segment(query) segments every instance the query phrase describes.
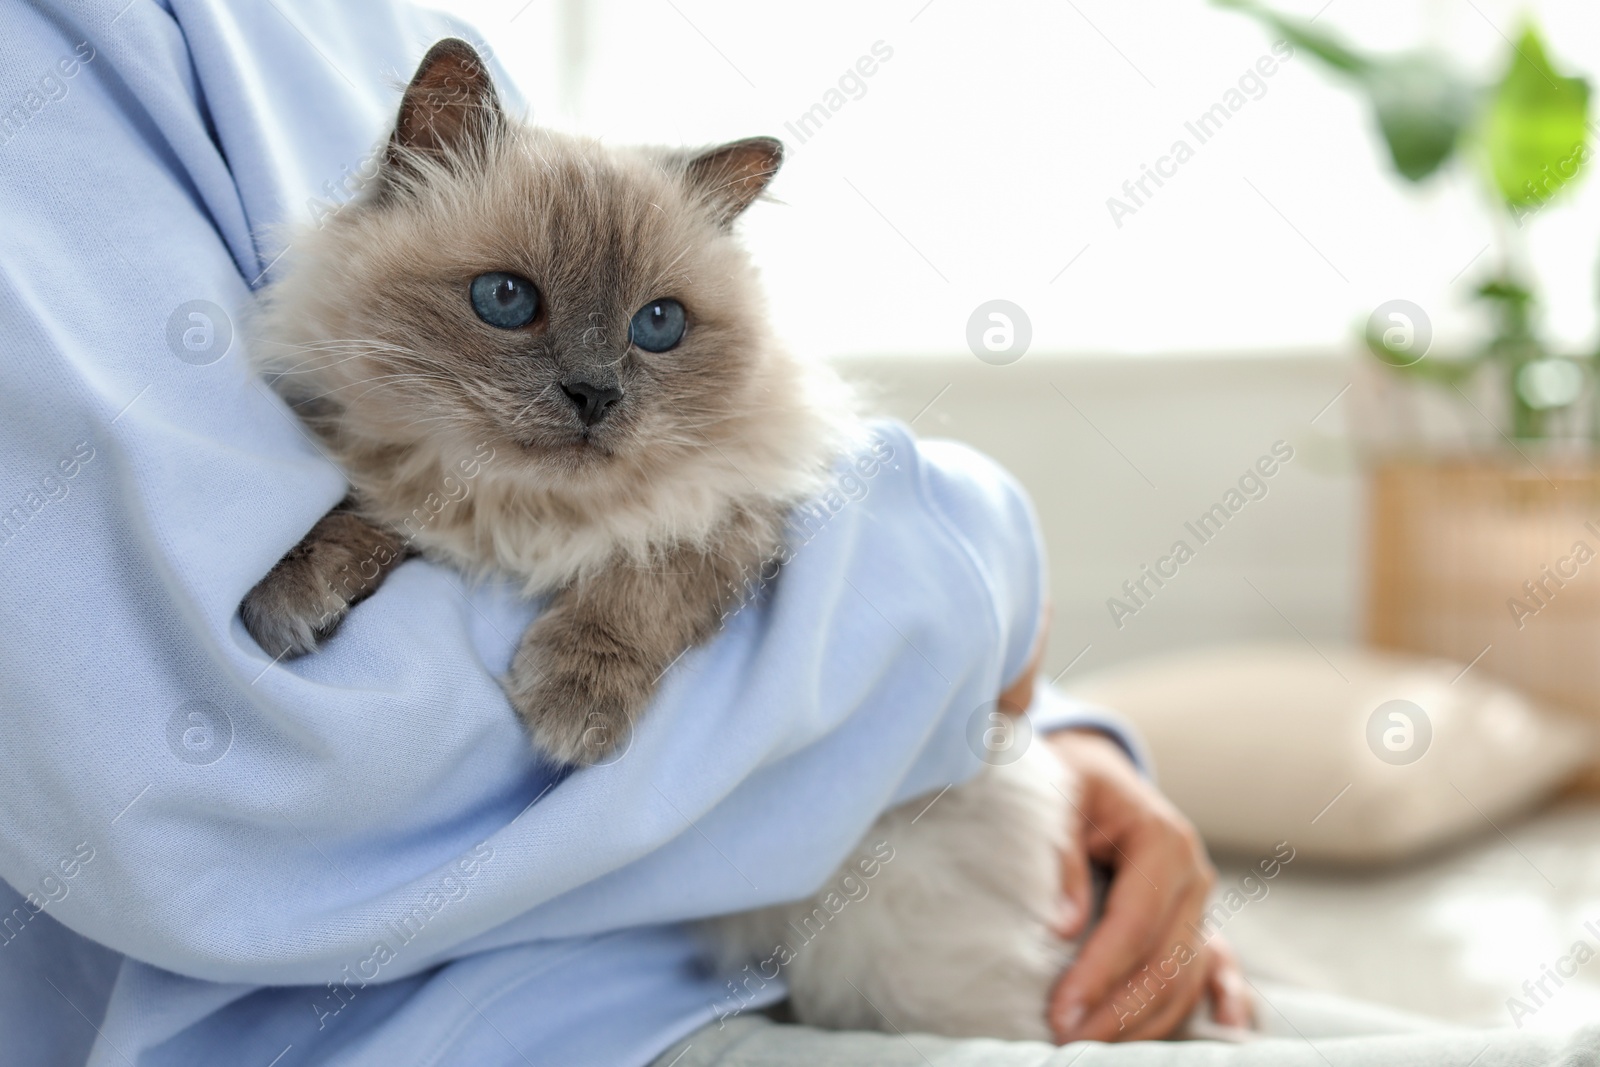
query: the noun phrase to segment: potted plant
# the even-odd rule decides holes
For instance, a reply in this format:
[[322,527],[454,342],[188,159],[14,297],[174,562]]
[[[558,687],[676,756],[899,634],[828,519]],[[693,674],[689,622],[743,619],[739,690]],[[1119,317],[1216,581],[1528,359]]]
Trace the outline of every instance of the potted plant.
[[1589,84],[1556,69],[1531,22],[1509,43],[1501,77],[1492,84],[1479,84],[1444,57],[1429,51],[1367,55],[1312,23],[1274,13],[1251,0],[1216,0],[1217,5],[1246,13],[1327,67],[1367,100],[1397,175],[1409,183],[1425,183],[1452,165],[1474,175],[1494,220],[1495,256],[1470,293],[1487,318],[1482,342],[1461,352],[1431,352],[1431,326],[1419,307],[1393,300],[1370,316],[1361,338],[1390,383],[1440,393],[1485,431],[1477,448],[1446,450],[1418,439],[1371,449],[1367,637],[1376,645],[1452,658],[1510,681],[1553,705],[1600,715],[1600,466],[1593,457],[1600,440],[1600,352],[1561,352],[1540,332],[1538,300],[1524,242],[1525,229],[1563,190],[1582,177],[1589,159]]

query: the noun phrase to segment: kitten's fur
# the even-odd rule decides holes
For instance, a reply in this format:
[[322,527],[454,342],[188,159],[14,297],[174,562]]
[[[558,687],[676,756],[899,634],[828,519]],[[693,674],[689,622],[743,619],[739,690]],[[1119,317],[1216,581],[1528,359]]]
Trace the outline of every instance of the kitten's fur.
[[[272,289],[258,323],[259,359],[352,481],[333,550],[324,523],[244,600],[246,627],[271,655],[308,653],[383,576],[347,585],[349,557],[387,561],[407,520],[453,483],[461,463],[492,448],[468,495],[416,529],[408,546],[468,569],[491,568],[523,578],[530,593],[549,593],[548,608],[524,636],[507,681],[508,694],[542,750],[565,764],[598,762],[627,736],[661,674],[688,647],[707,637],[781,543],[786,511],[819,487],[848,423],[841,389],[821,366],[792,359],[770,336],[751,264],[728,227],[762,190],[781,159],[779,142],[757,138],[701,153],[615,149],[515,124],[501,111],[485,68],[468,45],[444,41],[430,54],[407,91],[386,160],[370,194],[294,244],[295,268]],[[465,296],[472,277],[497,269],[535,280],[543,297],[539,316],[525,330],[499,330],[477,319]],[[651,355],[629,345],[628,320],[646,302],[666,296],[680,300],[691,318],[684,341],[671,351]],[[586,427],[562,386],[575,380],[614,382],[625,394],[600,422]]]
[[725,1017],[780,969],[788,984],[790,1003],[798,1022],[829,1028],[939,1033],[948,1036],[1051,1041],[1044,1005],[1079,946],[1056,935],[1063,855],[1082,846],[1069,833],[1069,803],[1077,803],[1077,791],[1047,744],[1030,745],[1013,764],[987,766],[975,779],[935,797],[918,798],[881,816],[864,840],[874,859],[892,855],[868,878],[856,858],[842,866],[814,899],[714,920],[707,931],[720,961],[734,977],[719,1014]]
[[[296,239],[291,272],[273,286],[257,320],[256,358],[348,475],[353,491],[245,597],[243,622],[269,655],[308,653],[413,550],[458,566],[513,574],[550,600],[520,642],[506,688],[541,750],[563,763],[595,763],[631,730],[660,676],[684,650],[705,639],[781,546],[787,509],[815,491],[856,427],[845,394],[826,370],[794,360],[769,336],[748,258],[731,236],[730,224],[761,192],[781,159],[778,142],[756,138],[700,153],[613,148],[523,127],[504,116],[481,60],[464,42],[447,40],[431,49],[405,94],[388,152],[373,188],[314,233]],[[1047,1039],[1046,995],[1073,950],[1048,931],[1060,892],[1058,851],[1068,848],[1063,770],[1040,744],[1018,763],[883,816],[869,837],[899,851],[873,883],[873,897],[799,952],[787,969],[802,1022]],[[477,319],[467,295],[473,277],[502,269],[535,281],[543,299],[538,318],[521,330],[499,330]],[[710,923],[725,960],[765,959],[786,926],[819,908],[822,898]],[[687,307],[691,324],[679,347],[653,356],[628,344],[628,318],[646,302],[671,296]],[[613,383],[625,394],[605,418],[587,427],[561,389],[573,375]]]

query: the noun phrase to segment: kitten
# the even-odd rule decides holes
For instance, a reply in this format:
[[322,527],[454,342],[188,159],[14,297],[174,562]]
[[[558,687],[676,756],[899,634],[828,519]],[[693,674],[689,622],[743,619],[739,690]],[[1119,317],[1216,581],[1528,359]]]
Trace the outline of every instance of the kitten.
[[[269,293],[258,317],[258,360],[351,480],[352,492],[243,600],[242,621],[269,655],[308,653],[413,550],[467,569],[507,572],[549,598],[546,609],[521,640],[505,688],[540,749],[564,764],[594,764],[624,741],[663,673],[683,651],[709,636],[782,544],[787,511],[818,490],[852,427],[846,393],[823,366],[793,359],[770,336],[751,263],[731,232],[732,222],[761,194],[781,161],[781,143],[758,137],[699,152],[610,148],[513,123],[502,111],[489,75],[470,45],[446,40],[430,51],[406,92],[380,173],[363,198],[293,245],[300,261]],[[471,493],[443,509],[430,505],[457,485],[469,466],[475,476]]]
[[[564,764],[595,764],[621,744],[648,703],[657,680],[685,650],[708,637],[782,548],[787,511],[820,489],[836,455],[861,436],[846,393],[829,371],[791,358],[769,335],[750,263],[730,225],[763,191],[782,159],[779,142],[758,137],[699,152],[611,148],[514,124],[502,111],[487,71],[470,45],[447,39],[430,50],[406,91],[377,179],[359,200],[295,243],[292,270],[269,290],[257,319],[256,359],[348,476],[352,490],[243,600],[241,618],[268,655],[307,654],[408,555],[418,551],[461,568],[513,574],[548,603],[521,639],[505,688],[540,750]],[[1068,779],[1043,744],[1012,765],[884,815],[867,839],[899,852],[876,872],[874,905],[861,905],[788,962],[794,1007],[804,1023],[1047,1039],[1045,999],[1074,949],[1049,930],[1060,895],[1058,853],[1067,848]],[[833,913],[826,891],[814,900],[711,921],[708,928],[724,960],[763,963],[794,927]],[[829,885],[860,871],[848,863]]]

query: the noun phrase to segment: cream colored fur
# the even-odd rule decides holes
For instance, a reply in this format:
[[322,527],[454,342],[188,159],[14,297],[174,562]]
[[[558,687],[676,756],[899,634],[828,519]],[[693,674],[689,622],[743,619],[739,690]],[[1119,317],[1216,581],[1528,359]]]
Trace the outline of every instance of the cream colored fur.
[[[1035,743],[1012,765],[986,767],[973,779],[934,798],[921,797],[883,815],[864,838],[863,854],[882,841],[894,852],[868,879],[853,856],[812,900],[714,920],[706,928],[724,966],[744,982],[782,970],[798,1021],[825,1028],[881,1030],[1050,1041],[1045,1013],[1049,993],[1075,955],[1077,944],[1061,940],[1051,930],[1061,899],[1061,856],[1081,845],[1069,833],[1069,812],[1078,795],[1073,780],[1045,743]],[[832,914],[824,901],[848,877],[867,891]],[[762,966],[781,944],[793,950],[788,964]]]

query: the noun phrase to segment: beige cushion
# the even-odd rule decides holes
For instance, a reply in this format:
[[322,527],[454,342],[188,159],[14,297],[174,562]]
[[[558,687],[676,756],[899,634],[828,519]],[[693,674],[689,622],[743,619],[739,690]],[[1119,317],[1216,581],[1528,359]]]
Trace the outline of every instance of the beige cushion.
[[[1324,645],[1319,652],[1301,644],[1231,645],[1121,665],[1065,687],[1072,695],[1120,711],[1138,728],[1151,751],[1162,788],[1195,822],[1211,846],[1219,851],[1266,856],[1284,840],[1304,859],[1364,863],[1398,859],[1471,834],[1494,834],[1510,817],[1550,794],[1590,760],[1596,736],[1587,723],[1546,711],[1474,668],[1463,674],[1460,664]],[[1372,725],[1375,710],[1391,701],[1411,702],[1388,705]]]

